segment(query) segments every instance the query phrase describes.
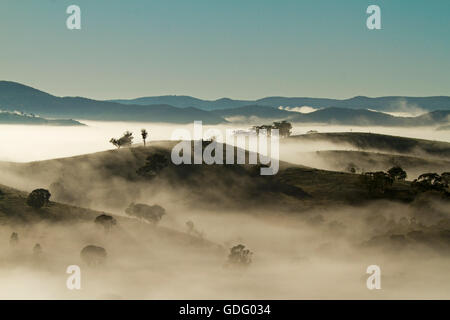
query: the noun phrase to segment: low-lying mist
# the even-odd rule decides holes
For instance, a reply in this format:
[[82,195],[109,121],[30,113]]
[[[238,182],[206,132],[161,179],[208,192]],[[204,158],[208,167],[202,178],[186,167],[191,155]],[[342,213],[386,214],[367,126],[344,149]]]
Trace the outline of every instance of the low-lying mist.
[[[120,137],[122,133],[128,130],[134,133],[136,143],[141,143],[140,130],[145,127],[149,133],[149,141],[164,140],[169,140],[174,130],[179,129],[193,130],[193,124],[180,125],[172,124],[117,122],[106,122],[80,121],[88,125],[81,127],[29,126],[25,125],[0,125],[0,161],[25,162],[72,156],[112,149],[114,148],[108,141],[113,137]],[[424,139],[444,141],[450,142],[450,130],[437,131],[430,127],[408,128],[378,127],[339,126],[331,125],[314,125],[310,124],[300,125],[294,124],[292,134],[303,134],[311,130],[316,130],[320,132],[347,132],[352,131],[377,133]],[[248,129],[251,125],[240,124],[236,125],[228,124],[215,126],[204,126],[204,131],[210,128],[216,128],[225,132],[225,129]]]
[[[266,214],[235,212],[207,212],[183,208],[169,212],[170,217],[157,227],[122,219],[109,234],[95,227],[91,222],[71,224],[70,228],[64,225],[42,223],[31,226],[1,227],[0,298],[119,299],[360,299],[449,298],[450,278],[448,271],[450,257],[442,251],[399,243],[386,238],[382,246],[370,245],[370,240],[389,231],[389,227],[411,229],[412,212],[406,205],[383,203],[361,208],[342,207],[326,210],[306,212],[301,215],[285,216]],[[80,250],[89,243],[104,247],[108,255],[105,265],[90,267],[80,259]],[[252,263],[245,267],[232,266],[226,262],[230,247],[241,243],[253,252]],[[382,290],[369,291],[366,287],[366,268],[370,265],[379,265],[382,272]],[[78,264],[81,268],[81,291],[66,289],[66,267]],[[202,239],[197,235],[186,236],[185,223],[192,220]],[[19,243],[14,247],[8,246],[8,238],[12,231],[19,233]],[[36,242],[42,246],[42,255],[36,256],[31,251]]]

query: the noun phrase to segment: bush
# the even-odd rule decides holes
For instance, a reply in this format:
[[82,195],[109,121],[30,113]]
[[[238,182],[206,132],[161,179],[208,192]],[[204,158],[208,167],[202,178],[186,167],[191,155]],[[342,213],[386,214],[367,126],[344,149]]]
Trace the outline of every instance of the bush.
[[230,249],[230,253],[228,257],[229,264],[241,266],[246,266],[250,264],[252,260],[251,259],[251,258],[253,254],[250,250],[246,249],[244,245],[240,244],[236,246],[235,246]]
[[49,191],[45,189],[36,189],[30,193],[27,199],[27,204],[32,207],[36,209],[39,209],[48,204],[50,199],[51,195]]
[[391,186],[392,186],[393,182],[393,180],[387,173],[380,171],[378,172],[367,172],[362,175],[362,181],[371,195],[372,194],[381,194],[385,193],[386,189]]
[[125,213],[130,216],[133,216],[138,218],[143,219],[151,223],[156,224],[163,218],[161,217],[167,213],[164,208],[158,205],[151,206],[144,204],[137,204],[131,203],[129,207],[126,209]]
[[117,223],[116,219],[111,216],[104,214],[97,216],[94,221],[96,225],[103,227],[105,230],[106,231],[110,231],[112,227],[116,225]]
[[147,157],[145,165],[137,170],[137,174],[144,177],[151,178],[155,177],[159,172],[169,165],[169,159],[163,154],[159,153],[155,153]]
[[448,186],[448,185],[442,177],[436,173],[426,173],[421,175],[411,183],[411,186],[418,191],[422,192],[429,191],[445,191],[445,188],[449,187]]
[[90,266],[95,266],[103,264],[106,260],[107,254],[106,250],[104,248],[92,245],[88,245],[81,250],[80,256],[83,261]]
[[404,181],[406,179],[407,175],[407,174],[402,168],[398,166],[395,166],[388,170],[388,175],[394,180]]

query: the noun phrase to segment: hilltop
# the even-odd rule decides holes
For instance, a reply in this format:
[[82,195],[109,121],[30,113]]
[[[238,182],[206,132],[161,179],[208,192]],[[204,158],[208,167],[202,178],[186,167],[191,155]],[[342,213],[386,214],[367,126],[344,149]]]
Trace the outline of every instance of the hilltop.
[[0,124],[35,125],[39,125],[62,126],[85,126],[82,123],[71,119],[65,119],[51,120],[36,116],[32,114],[27,114],[15,112],[0,111]]
[[334,132],[330,133],[313,133],[291,136],[284,142],[294,142],[298,143],[305,142],[316,142],[325,141],[337,144],[345,144],[361,150],[372,151],[381,151],[387,153],[417,155],[434,158],[440,158],[446,160],[450,158],[450,143],[438,141],[433,141],[429,140],[379,134],[359,132]]

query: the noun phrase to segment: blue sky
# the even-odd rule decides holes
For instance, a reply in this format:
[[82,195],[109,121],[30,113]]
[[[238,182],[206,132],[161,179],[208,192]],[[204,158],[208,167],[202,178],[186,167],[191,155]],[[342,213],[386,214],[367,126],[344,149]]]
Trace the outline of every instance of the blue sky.
[[[252,99],[275,95],[344,98],[360,95],[373,96],[396,95],[426,96],[433,95],[450,95],[450,0],[419,1],[391,0],[387,1],[343,0],[239,0],[132,0],[128,1],[102,0],[1,0],[0,5],[0,79],[20,82],[57,95],[84,96],[100,99],[127,98],[151,95],[184,94],[209,99],[225,97],[245,99]],[[66,28],[66,7],[72,4],[80,5],[82,13],[82,30],[71,31]],[[366,28],[366,9],[371,3],[381,6],[382,30],[371,31]]]

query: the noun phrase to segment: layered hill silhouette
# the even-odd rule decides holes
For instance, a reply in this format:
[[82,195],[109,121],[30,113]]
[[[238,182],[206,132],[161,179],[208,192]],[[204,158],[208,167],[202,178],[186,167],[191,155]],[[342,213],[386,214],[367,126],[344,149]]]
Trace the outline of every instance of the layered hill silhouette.
[[[416,126],[447,125],[450,121],[450,108],[449,97],[431,97],[419,98],[397,97],[372,98],[358,97],[346,100],[319,99],[305,98],[266,98],[255,101],[234,100],[225,98],[211,102],[186,96],[172,96],[141,98],[134,100],[101,101],[78,97],[58,97],[18,83],[5,81],[0,81],[0,111],[32,113],[44,118],[110,121],[160,122],[171,123],[191,123],[196,120],[200,120],[207,124],[218,124],[242,117],[246,118],[281,119],[299,123],[316,123],[354,125],[398,126]],[[397,117],[386,113],[374,111],[379,110],[404,111],[404,104],[413,103],[416,109],[433,110],[416,117]],[[277,107],[288,104],[294,106],[308,104],[320,109],[310,113],[301,113],[288,110],[283,110]]]
[[395,111],[411,109],[422,109],[427,111],[446,110],[450,110],[450,97],[445,96],[423,97],[390,96],[386,97],[377,97],[373,98],[369,97],[359,96],[348,99],[334,99],[320,98],[298,97],[268,97],[256,100],[236,100],[225,98],[214,100],[204,100],[195,98],[188,96],[166,96],[144,97],[135,99],[123,100],[111,100],[125,104],[138,104],[142,105],[161,104],[168,104],[179,107],[184,107],[195,106],[207,110],[212,110],[232,108],[237,108],[249,105],[255,105],[272,107],[277,108],[280,106],[288,107],[309,106],[316,108],[326,108],[333,107],[357,109],[371,109],[379,111]]
[[168,105],[155,105],[150,108],[138,105],[124,105],[111,102],[94,100],[80,97],[58,97],[18,83],[5,81],[0,81],[0,110],[11,111],[17,111],[36,114],[43,117],[55,118],[59,119],[66,118],[107,121],[137,121],[160,122],[183,123],[190,123],[196,120],[201,120],[207,124],[218,124],[226,121],[220,117],[203,110],[192,108],[179,108]]

